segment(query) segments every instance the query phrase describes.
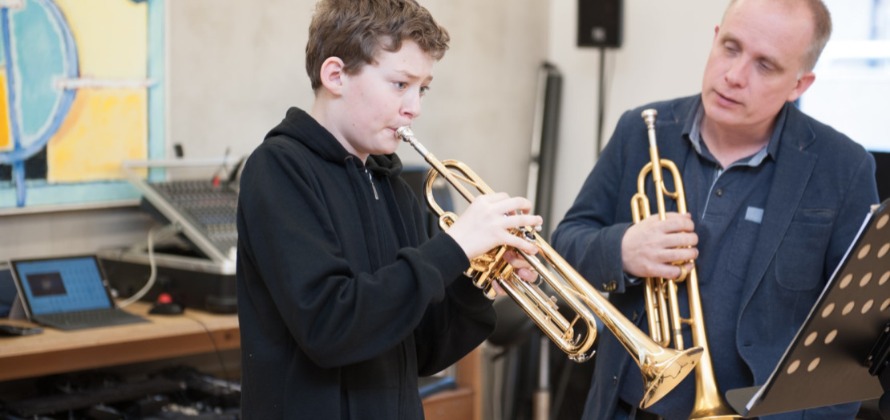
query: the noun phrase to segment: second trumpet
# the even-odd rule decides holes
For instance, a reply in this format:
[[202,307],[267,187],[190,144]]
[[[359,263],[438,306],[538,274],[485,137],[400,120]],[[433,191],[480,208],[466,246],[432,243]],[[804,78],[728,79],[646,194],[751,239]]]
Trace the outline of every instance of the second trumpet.
[[[736,419],[740,418],[724,399],[718,388],[709,351],[696,269],[689,271],[682,270],[679,279],[646,278],[645,297],[650,333],[653,339],[663,345],[682,350],[685,346],[682,333],[684,324],[689,326],[694,347],[703,350],[701,360],[695,370],[696,393],[694,407],[690,419]],[[638,175],[638,192],[633,196],[631,204],[633,220],[635,224],[651,215],[650,203],[646,191],[647,179],[651,178],[656,200],[655,206],[658,217],[664,221],[667,212],[666,203],[669,199],[675,202],[678,213],[687,213],[685,192],[682,179],[675,163],[659,157],[655,129],[657,110],[647,108],[641,115],[647,127],[650,150],[650,162],[645,165]],[[681,318],[678,282],[683,282],[687,286],[689,318]],[[675,188],[672,192],[666,186],[663,172],[669,173]],[[681,266],[687,261],[679,261],[676,265]]]

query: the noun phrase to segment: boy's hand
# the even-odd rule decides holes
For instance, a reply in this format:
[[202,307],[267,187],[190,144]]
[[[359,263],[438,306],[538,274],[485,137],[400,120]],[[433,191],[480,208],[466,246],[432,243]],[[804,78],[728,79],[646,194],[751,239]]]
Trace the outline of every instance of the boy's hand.
[[507,245],[521,250],[531,255],[535,254],[538,250],[536,245],[512,233],[510,229],[517,229],[524,226],[539,226],[543,224],[543,220],[540,216],[526,214],[531,208],[531,201],[521,197],[511,197],[505,193],[495,193],[477,196],[468,207],[446,231],[458,244],[471,260],[498,246]]
[[[537,283],[539,275],[535,269],[521,256],[513,249],[507,251],[503,254],[503,258],[513,267],[513,273],[523,281],[534,284]],[[498,296],[506,295],[507,294],[498,281],[493,281],[492,285]]]
[[503,258],[513,266],[513,272],[521,279],[526,282],[535,283],[538,278],[538,273],[525,258],[520,255],[514,250],[509,250],[504,253]]

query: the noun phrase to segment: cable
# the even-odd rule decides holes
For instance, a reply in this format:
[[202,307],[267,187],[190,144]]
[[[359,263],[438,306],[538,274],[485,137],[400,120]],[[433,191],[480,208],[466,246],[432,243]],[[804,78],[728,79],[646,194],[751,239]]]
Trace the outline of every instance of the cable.
[[214,173],[212,179],[212,183],[214,187],[219,187],[223,180],[222,177],[224,175],[228,175],[229,169],[227,164],[230,151],[230,147],[227,147],[224,154],[221,165],[217,169]]
[[216,354],[222,373],[225,379],[224,381],[226,388],[229,392],[234,392],[231,382],[228,378],[230,378],[228,370],[221,352],[218,346],[211,331],[203,321],[193,316],[186,315],[186,317],[194,321],[204,329],[213,348],[213,353]]
[[179,228],[176,223],[160,227],[154,227],[149,230],[147,243],[148,249],[148,265],[151,271],[144,286],[131,296],[117,305],[123,308],[140,299],[151,289],[158,277],[158,266],[155,260],[154,246],[155,236],[161,234],[179,233]]
[[226,181],[227,183],[231,183],[237,181],[240,177],[244,164],[246,161],[247,157],[243,155],[237,162],[234,167],[229,173],[228,177]]
[[[599,74],[598,102],[597,129],[597,142],[596,159],[598,160],[603,147],[604,139],[604,120],[606,103],[608,99],[609,95],[608,89],[611,82],[606,80],[607,75],[605,67],[606,57],[606,47],[600,47]],[[610,68],[608,73],[610,76],[614,74],[615,60],[610,61]]]
[[599,83],[597,95],[598,99],[597,110],[597,131],[598,129],[596,147],[597,145],[595,159],[598,159],[602,150],[603,140],[604,106],[605,100],[604,86],[605,84],[605,53],[606,49],[604,45],[599,48],[600,53],[599,62],[599,76],[598,81]]

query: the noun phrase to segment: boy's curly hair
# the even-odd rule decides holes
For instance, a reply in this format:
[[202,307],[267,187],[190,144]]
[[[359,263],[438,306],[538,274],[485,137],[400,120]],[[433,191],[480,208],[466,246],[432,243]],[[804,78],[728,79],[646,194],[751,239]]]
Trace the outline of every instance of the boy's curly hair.
[[309,38],[306,48],[306,69],[310,79],[312,88],[315,92],[321,86],[320,71],[322,63],[329,57],[337,57],[344,61],[344,71],[348,74],[355,74],[366,64],[374,63],[375,55],[380,49],[391,52],[399,51],[404,40],[414,41],[424,51],[437,60],[441,59],[448,48],[449,36],[446,30],[437,24],[427,9],[420,5],[414,0],[320,0],[316,6],[316,10],[309,28]]

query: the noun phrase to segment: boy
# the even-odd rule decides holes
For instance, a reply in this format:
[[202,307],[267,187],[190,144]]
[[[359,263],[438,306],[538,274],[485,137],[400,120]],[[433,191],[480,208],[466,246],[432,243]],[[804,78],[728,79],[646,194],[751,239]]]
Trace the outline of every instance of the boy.
[[[407,184],[397,177],[402,165],[395,153],[400,141],[394,131],[419,117],[421,96],[430,88],[432,65],[444,55],[450,37],[415,0],[322,0],[317,6],[310,29],[305,61],[316,99],[309,113],[293,107],[249,158],[242,175],[238,216],[238,288],[242,349],[242,411],[245,419],[298,418],[341,419],[418,419],[423,417],[416,377],[444,370],[483,341],[494,327],[495,317],[491,304],[461,273],[469,267],[469,260],[503,243],[535,254],[535,246],[509,233],[510,228],[542,224],[540,216],[527,215],[531,202],[501,193],[478,197],[446,232],[427,239],[420,205]],[[529,280],[534,274],[524,268],[518,272]]]

